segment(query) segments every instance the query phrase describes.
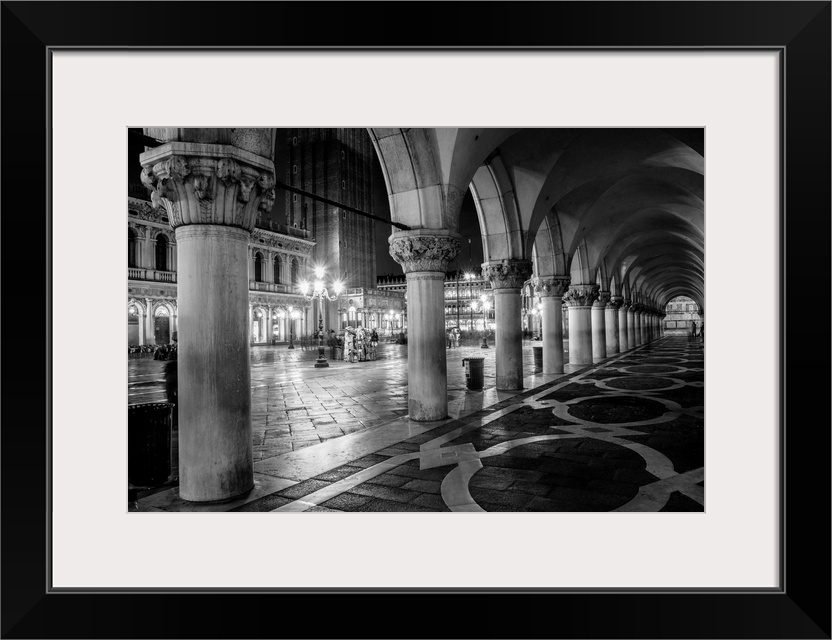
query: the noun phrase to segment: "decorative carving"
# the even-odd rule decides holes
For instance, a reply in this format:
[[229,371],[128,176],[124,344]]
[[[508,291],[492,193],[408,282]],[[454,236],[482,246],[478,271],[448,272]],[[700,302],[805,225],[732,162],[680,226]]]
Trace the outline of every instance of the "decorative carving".
[[156,178],[151,169],[144,167],[140,175],[140,180],[144,186],[152,192],[155,188]]
[[624,298],[620,296],[611,296],[610,302],[607,304],[607,308],[618,310],[622,306]]
[[571,278],[570,276],[555,276],[551,278],[537,278],[534,284],[534,290],[536,294],[542,297],[562,297],[568,288]]
[[563,302],[570,307],[587,307],[591,306],[598,296],[598,290],[596,286],[592,285],[571,285],[563,297]]
[[594,301],[593,306],[601,308],[606,308],[610,300],[611,295],[609,291],[598,291],[598,298]]
[[199,200],[212,200],[211,185],[211,180],[209,176],[203,175],[194,175],[192,180],[195,193]]
[[275,184],[275,180],[273,174],[269,172],[263,172],[258,176],[257,183],[261,193],[266,193],[270,191],[274,188]]
[[491,281],[492,289],[520,289],[525,281],[531,276],[532,270],[532,265],[531,261],[525,260],[505,260],[500,263],[488,263],[483,265],[483,276]]
[[218,161],[216,174],[218,178],[227,186],[239,180],[241,173],[241,168],[235,160],[227,158],[223,158]]
[[454,259],[458,253],[460,248],[458,239],[447,236],[402,236],[391,238],[389,251],[394,260],[402,266],[405,273],[424,271],[430,271],[445,272],[450,261]]
[[270,213],[276,198],[275,190],[272,186],[263,196],[258,208],[262,211],[266,213]]
[[248,203],[251,197],[251,192],[254,186],[255,182],[254,178],[247,175],[242,175],[239,180],[239,185],[237,195],[238,202]]
[[166,160],[164,164],[167,175],[178,182],[182,183],[185,177],[190,174],[190,167],[187,159],[181,156],[172,156],[170,159]]

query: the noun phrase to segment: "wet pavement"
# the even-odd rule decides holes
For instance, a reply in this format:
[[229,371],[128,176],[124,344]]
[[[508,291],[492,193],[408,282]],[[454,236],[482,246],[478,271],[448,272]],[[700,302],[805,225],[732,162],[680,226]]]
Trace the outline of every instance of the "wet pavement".
[[[165,487],[140,494],[139,509],[146,511],[702,511],[704,507],[704,363],[702,346],[683,337],[666,337],[583,369],[570,367],[560,377],[535,373],[532,347],[542,343],[524,341],[524,391],[499,392],[494,389],[494,350],[471,345],[447,350],[449,419],[426,424],[407,419],[407,366],[405,345],[380,344],[378,360],[353,363],[333,360],[329,368],[315,369],[317,350],[287,349],[285,345],[252,348],[252,416],[255,487],[249,494],[222,504],[192,504],[178,498],[175,476]],[[137,357],[129,361],[130,403],[164,401],[163,362]],[[484,357],[484,390],[467,390],[462,357]]]

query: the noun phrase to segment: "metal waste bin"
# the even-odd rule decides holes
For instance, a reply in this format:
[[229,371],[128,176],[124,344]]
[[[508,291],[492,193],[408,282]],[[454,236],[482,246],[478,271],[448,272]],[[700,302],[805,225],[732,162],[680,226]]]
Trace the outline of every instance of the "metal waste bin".
[[171,439],[173,402],[128,405],[128,481],[135,486],[151,486],[163,484],[171,475]]
[[533,346],[534,362],[534,366],[535,370],[542,370],[543,364],[543,346]]
[[484,380],[483,369],[484,358],[480,357],[463,358],[462,362],[465,369],[467,388],[471,390],[478,390],[482,389]]

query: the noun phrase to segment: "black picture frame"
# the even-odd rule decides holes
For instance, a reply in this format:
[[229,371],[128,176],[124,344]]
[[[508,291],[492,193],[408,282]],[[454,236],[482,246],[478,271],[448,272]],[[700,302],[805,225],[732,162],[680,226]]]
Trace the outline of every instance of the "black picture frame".
[[[830,2],[749,2],[740,2],[274,3],[262,2],[2,2],[2,218],[3,376],[2,432],[2,547],[2,638],[195,637],[439,637],[704,638],[830,638],[830,435],[829,422],[830,102]],[[51,299],[43,253],[51,253],[50,216],[49,180],[50,166],[48,89],[51,51],[62,48],[102,49],[133,47],[184,48],[334,47],[389,48],[561,48],[742,50],[762,48],[779,51],[783,79],[781,145],[782,152],[781,347],[782,550],[780,590],[615,590],[450,592],[427,590],[284,593],[213,591],[201,593],[50,593],[47,555],[49,464],[50,389],[61,382],[50,378],[50,329],[59,319]],[[30,240],[43,237],[46,247],[33,253]],[[76,168],[82,181],[94,180],[89,168]],[[25,320],[26,334],[17,339],[15,325]],[[737,283],[737,304],[743,304],[741,283]]]

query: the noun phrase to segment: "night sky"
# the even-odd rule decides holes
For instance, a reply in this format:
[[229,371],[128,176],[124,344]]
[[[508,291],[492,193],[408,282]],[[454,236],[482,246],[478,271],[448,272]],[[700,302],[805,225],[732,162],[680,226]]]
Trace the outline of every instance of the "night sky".
[[[461,249],[459,256],[449,266],[449,272],[459,269],[466,270],[472,267],[478,268],[483,261],[482,240],[472,194],[468,190],[463,201],[460,219]],[[393,226],[375,221],[377,275],[391,274],[400,275],[404,272],[389,254],[388,239],[393,230]],[[374,208],[373,215],[389,220],[390,214],[385,182],[378,158],[373,156]],[[285,181],[288,165],[288,149],[286,145],[286,137],[278,130],[275,149],[275,167],[278,180]],[[272,220],[285,224],[285,193],[279,192],[272,211]]]

